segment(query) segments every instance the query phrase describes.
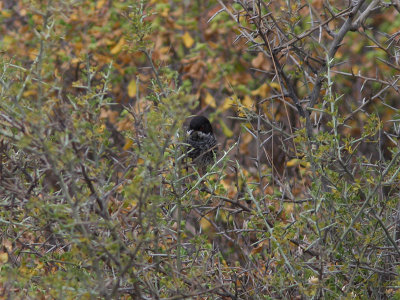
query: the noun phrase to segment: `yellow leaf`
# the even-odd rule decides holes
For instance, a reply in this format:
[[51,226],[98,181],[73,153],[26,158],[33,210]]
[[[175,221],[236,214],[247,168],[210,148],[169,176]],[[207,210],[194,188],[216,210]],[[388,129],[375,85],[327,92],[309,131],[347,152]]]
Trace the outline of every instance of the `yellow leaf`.
[[111,50],[111,54],[116,54],[120,52],[125,43],[125,40],[123,36],[119,41]]
[[286,163],[286,166],[289,167],[297,166],[300,162],[299,159],[295,158],[293,159],[292,159]]
[[302,161],[300,166],[303,168],[308,169],[311,167],[311,163],[310,162],[306,162]]
[[128,94],[130,98],[132,98],[136,96],[137,87],[136,85],[136,81],[137,80],[133,79],[129,82],[128,89]]
[[37,93],[37,91],[33,90],[28,90],[24,92],[23,91],[23,96],[26,97],[33,96],[31,95],[36,95]]
[[289,215],[293,214],[294,210],[294,204],[292,203],[284,203],[284,210],[287,215]]
[[250,96],[246,95],[242,101],[242,103],[245,107],[250,109],[250,107],[251,109],[253,105],[253,101]]
[[39,52],[35,49],[32,49],[28,50],[29,54],[28,54],[30,59],[36,59],[39,54]]
[[233,107],[236,103],[236,102],[232,97],[229,97],[225,98],[224,102],[221,108],[222,112],[223,111],[229,110],[228,109]]
[[9,45],[14,41],[13,37],[5,35],[4,37],[3,35],[3,40],[2,40],[5,45]]
[[246,132],[242,134],[241,139],[241,144],[243,144],[247,146],[253,139],[253,137],[250,133]]
[[280,86],[279,83],[273,82],[271,82],[270,85],[270,87],[275,89],[280,90]]
[[220,210],[219,215],[219,216],[224,222],[228,222],[229,221],[229,217],[230,215],[224,210]]
[[40,269],[38,270],[43,269],[44,265],[45,266],[43,262],[39,261],[36,265],[35,269]]
[[200,221],[200,226],[202,229],[202,231],[206,231],[210,228],[211,224],[209,222],[206,218],[201,218]]
[[184,35],[182,37],[183,42],[186,48],[190,48],[194,44],[194,40],[189,33],[189,32],[186,31]]
[[266,97],[270,89],[268,85],[265,83],[262,85],[257,89],[251,92],[252,97],[253,96],[257,96],[258,95],[264,98]]
[[229,188],[230,188],[232,184],[230,180],[223,179],[225,180],[221,180],[220,182],[227,191]]
[[10,18],[12,15],[11,11],[9,10],[2,10],[1,13],[2,16],[6,18]]
[[161,16],[165,18],[169,16],[169,10],[171,10],[167,7],[165,7],[161,12]]
[[230,129],[223,121],[224,120],[220,120],[220,122],[219,122],[221,126],[223,132],[225,136],[229,138],[233,136],[233,131],[231,130]]
[[133,143],[132,139],[126,138],[126,141],[124,146],[123,149],[124,150],[126,151],[127,150],[131,147]]
[[80,58],[72,58],[71,60],[71,64],[76,64],[82,61],[81,60]]
[[0,253],[0,263],[6,263],[8,260],[8,253],[4,252],[2,253]]
[[101,126],[97,128],[97,132],[99,133],[103,133],[105,128],[107,127],[105,126],[107,125],[103,124]]
[[105,4],[105,0],[99,0],[96,5],[97,10],[98,9],[101,9],[104,5]]
[[75,13],[69,15],[69,20],[72,21],[78,21],[79,20],[79,16]]
[[309,278],[308,282],[311,284],[318,284],[319,282],[319,278],[318,278],[314,276],[313,276]]
[[214,108],[216,108],[216,102],[214,98],[211,94],[207,92],[206,96],[204,100],[204,102],[205,104],[210,106]]

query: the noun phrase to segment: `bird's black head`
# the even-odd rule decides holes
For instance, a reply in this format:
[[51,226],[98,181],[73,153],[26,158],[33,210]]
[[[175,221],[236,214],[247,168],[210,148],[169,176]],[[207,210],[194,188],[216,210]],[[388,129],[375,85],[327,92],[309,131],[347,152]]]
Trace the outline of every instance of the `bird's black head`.
[[189,126],[189,130],[198,131],[202,132],[206,134],[213,133],[213,130],[210,122],[206,117],[202,116],[195,116],[191,121]]

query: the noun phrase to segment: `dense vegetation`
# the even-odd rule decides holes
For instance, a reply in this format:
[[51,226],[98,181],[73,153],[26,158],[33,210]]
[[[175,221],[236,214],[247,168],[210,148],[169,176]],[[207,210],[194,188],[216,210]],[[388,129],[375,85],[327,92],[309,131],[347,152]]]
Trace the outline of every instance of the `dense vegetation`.
[[[399,263],[400,259],[399,142],[400,5],[398,1],[321,1],[210,0],[188,1],[162,0],[107,0],[90,1],[6,0],[1,2],[0,103],[0,296],[5,299],[76,299],[80,298],[133,299],[338,299],[400,298]],[[212,122],[219,142],[218,160],[204,173],[189,165],[184,140],[188,118],[195,114],[207,115]]]

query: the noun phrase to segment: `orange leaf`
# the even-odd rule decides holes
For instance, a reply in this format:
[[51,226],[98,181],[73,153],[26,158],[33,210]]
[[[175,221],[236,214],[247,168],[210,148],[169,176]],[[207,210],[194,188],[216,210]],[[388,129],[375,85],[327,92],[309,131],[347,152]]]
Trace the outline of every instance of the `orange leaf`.
[[251,254],[253,255],[261,252],[263,248],[263,245],[259,245],[259,246],[253,249],[252,248]]
[[123,36],[119,41],[111,50],[111,54],[116,54],[120,52],[122,48],[125,43],[125,40]]
[[125,149],[125,151],[129,149],[131,147],[133,143],[132,139],[126,138],[126,142],[123,148],[124,151]]
[[5,248],[10,252],[12,251],[12,242],[9,240],[3,240],[3,243],[2,243]]
[[10,18],[12,15],[11,11],[9,10],[2,10],[1,13],[2,16],[6,18]]

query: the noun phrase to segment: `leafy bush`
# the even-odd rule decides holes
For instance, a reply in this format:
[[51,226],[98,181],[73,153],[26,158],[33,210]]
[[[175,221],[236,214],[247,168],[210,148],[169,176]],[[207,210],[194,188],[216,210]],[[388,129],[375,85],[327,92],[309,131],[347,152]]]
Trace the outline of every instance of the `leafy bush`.
[[[2,39],[0,125],[0,181],[1,209],[0,292],[6,298],[116,298],[161,299],[202,298],[231,299],[314,298],[373,298],[398,297],[399,224],[398,111],[397,38],[395,17],[399,6],[377,2],[335,3],[335,7],[321,1],[289,3],[258,1],[200,1],[191,3],[175,1],[84,1],[78,4],[65,1],[5,2],[2,12]],[[209,114],[220,143],[220,153],[215,164],[204,172],[191,165],[185,153],[186,118],[197,112]]]

